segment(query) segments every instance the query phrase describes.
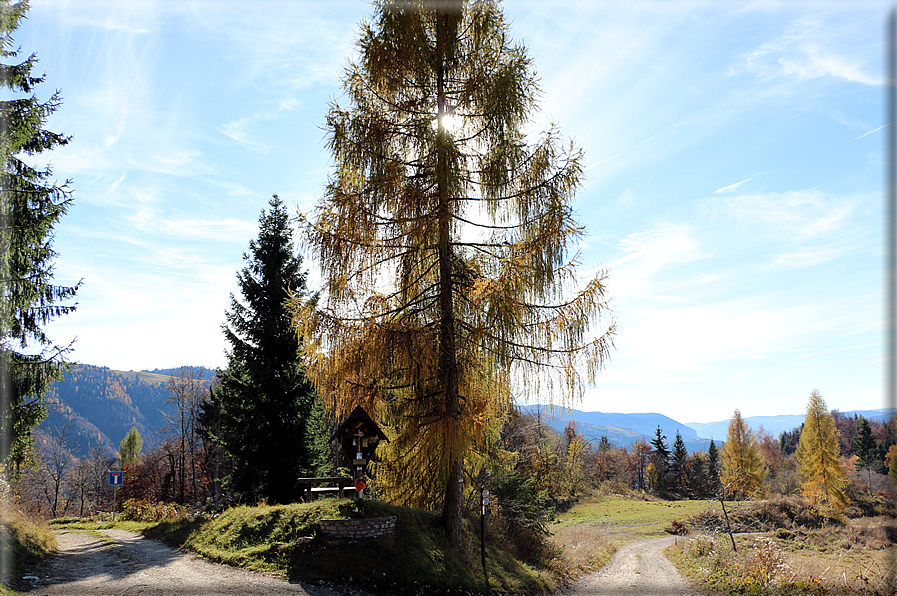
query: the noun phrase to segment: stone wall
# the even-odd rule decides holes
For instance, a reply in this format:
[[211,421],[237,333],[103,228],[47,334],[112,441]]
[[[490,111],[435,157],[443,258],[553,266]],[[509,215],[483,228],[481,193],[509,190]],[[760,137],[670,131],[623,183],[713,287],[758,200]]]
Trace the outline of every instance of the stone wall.
[[355,519],[323,519],[319,521],[318,529],[324,536],[332,538],[347,539],[373,538],[392,534],[395,528],[396,516]]

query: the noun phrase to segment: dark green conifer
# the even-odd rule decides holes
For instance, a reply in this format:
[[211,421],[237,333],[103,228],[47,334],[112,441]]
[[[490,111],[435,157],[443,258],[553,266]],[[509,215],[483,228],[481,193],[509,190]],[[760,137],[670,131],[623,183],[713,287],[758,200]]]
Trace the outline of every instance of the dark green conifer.
[[721,488],[720,477],[720,463],[719,452],[712,438],[707,453],[707,465],[708,491],[711,495],[716,496],[720,493]]
[[858,471],[864,470],[868,470],[868,488],[871,495],[872,493],[872,469],[877,466],[878,447],[870,424],[868,420],[861,416],[857,422],[857,433],[852,442],[852,449],[857,458],[855,465]]
[[661,427],[658,425],[654,439],[651,442],[653,449],[650,460],[654,467],[654,472],[652,480],[654,492],[661,495],[665,495],[670,489],[670,451],[665,441],[667,436],[662,435]]
[[678,428],[674,442],[670,463],[672,488],[682,495],[688,488],[687,473],[688,453]]
[[28,1],[0,0],[0,85],[5,91],[0,107],[0,269],[0,422],[0,461],[10,464],[13,474],[17,474],[33,441],[30,430],[46,416],[43,396],[49,384],[60,376],[66,365],[65,358],[71,347],[58,345],[42,330],[51,320],[74,311],[75,305],[65,303],[75,296],[78,286],[60,286],[52,283],[56,253],[52,246],[55,225],[71,204],[70,180],[60,184],[51,180],[51,167],[34,166],[32,157],[68,143],[71,138],[44,129],[47,119],[62,103],[58,91],[42,103],[34,93],[35,87],[44,81],[45,77],[31,74],[38,58],[33,53],[21,61],[12,37],[29,8]]
[[233,463],[232,488],[247,499],[286,503],[297,499],[296,477],[315,476],[326,463],[327,435],[323,408],[306,378],[304,368],[299,360],[300,343],[290,324],[290,315],[284,303],[293,295],[302,296],[306,293],[306,273],[301,271],[301,257],[294,253],[292,234],[286,209],[276,194],[269,204],[271,210],[260,215],[258,239],[250,241],[250,251],[243,256],[248,265],[236,274],[243,302],[231,294],[231,305],[222,328],[230,346],[227,369],[217,371],[220,385],[213,393],[213,402],[206,410],[202,421],[210,430],[218,427],[216,408],[221,408],[220,432],[211,432],[226,450]]

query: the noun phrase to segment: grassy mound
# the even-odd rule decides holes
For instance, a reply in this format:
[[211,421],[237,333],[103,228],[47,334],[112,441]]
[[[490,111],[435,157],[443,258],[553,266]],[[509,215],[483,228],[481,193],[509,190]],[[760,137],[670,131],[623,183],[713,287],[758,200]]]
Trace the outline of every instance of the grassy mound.
[[[213,518],[160,523],[145,530],[146,535],[195,552],[212,561],[277,573],[296,581],[340,581],[370,590],[436,593],[461,590],[483,592],[485,587],[480,560],[478,524],[466,521],[467,544],[463,553],[456,553],[450,547],[438,523],[438,516],[431,512],[392,506],[381,502],[325,499],[310,503],[276,506],[234,507]],[[528,593],[550,592],[556,588],[559,576],[551,569],[550,550],[522,549],[520,543],[487,532],[487,561],[490,591]],[[395,535],[354,541],[331,541],[320,535],[317,526],[321,519],[344,519],[352,517],[378,517],[397,516]],[[531,552],[530,560],[521,560],[521,552]]]
[[[0,570],[4,574],[9,573],[8,577],[1,577],[5,581],[21,577],[27,567],[39,561],[56,550],[56,539],[47,527],[35,523],[24,515],[16,511],[8,510],[0,513],[0,560],[8,562],[11,568]],[[7,586],[0,585],[0,593],[6,593]]]

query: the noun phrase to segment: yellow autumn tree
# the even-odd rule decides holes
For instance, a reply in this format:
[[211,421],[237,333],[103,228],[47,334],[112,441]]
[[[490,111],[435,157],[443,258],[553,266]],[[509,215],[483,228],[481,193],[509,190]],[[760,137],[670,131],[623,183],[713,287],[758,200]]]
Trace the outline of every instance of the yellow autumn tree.
[[820,393],[814,389],[808,403],[806,416],[796,453],[802,485],[802,493],[815,503],[821,504],[839,511],[843,510],[847,503],[847,498],[844,491],[847,484],[846,473],[839,458],[840,454],[839,432],[827,407]]
[[537,79],[524,47],[510,42],[508,23],[495,0],[375,1],[372,20],[362,26],[356,59],[347,67],[343,80],[344,97],[330,105],[326,131],[335,171],[313,214],[303,219],[305,244],[321,265],[323,286],[319,301],[296,305],[294,323],[303,337],[307,375],[339,416],[360,405],[384,424],[390,440],[376,469],[378,484],[393,502],[442,510],[442,522],[456,548],[462,544],[461,509],[466,466],[496,437],[513,398],[527,394],[577,397],[606,362],[614,326],[599,327],[606,306],[604,273],[583,283],[576,274],[572,243],[582,232],[570,204],[581,178],[581,152],[552,128],[531,145],[525,129],[539,94]]
[[736,409],[728,427],[727,437],[722,449],[722,466],[720,479],[727,494],[738,499],[745,499],[763,497],[763,482],[768,472],[752,430],[742,417],[740,411]]

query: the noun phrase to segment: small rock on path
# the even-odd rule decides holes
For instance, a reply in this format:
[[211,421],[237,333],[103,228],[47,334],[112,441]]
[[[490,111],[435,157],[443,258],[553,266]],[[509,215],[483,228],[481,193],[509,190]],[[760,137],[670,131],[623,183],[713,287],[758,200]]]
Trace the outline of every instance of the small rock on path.
[[631,542],[619,548],[611,560],[599,571],[582,579],[568,592],[569,596],[693,596],[701,594],[684,580],[673,565],[663,554],[663,550],[674,543],[677,537],[664,537]]

